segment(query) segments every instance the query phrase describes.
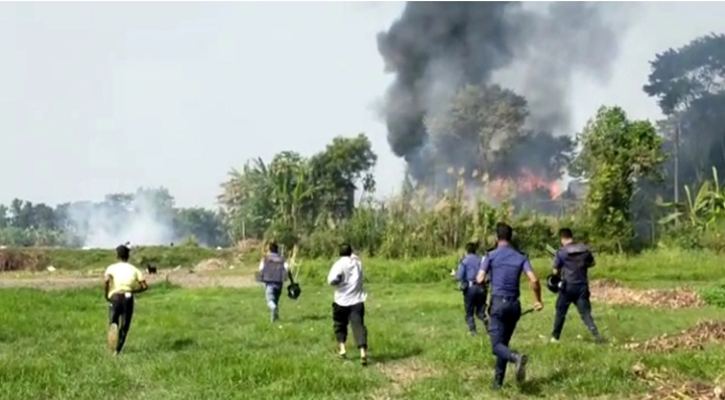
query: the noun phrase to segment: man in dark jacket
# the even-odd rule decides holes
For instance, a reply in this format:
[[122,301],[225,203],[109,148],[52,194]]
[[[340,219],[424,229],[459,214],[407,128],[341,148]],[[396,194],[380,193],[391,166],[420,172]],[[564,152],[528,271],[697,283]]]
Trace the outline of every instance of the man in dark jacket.
[[556,305],[556,312],[551,341],[557,343],[560,337],[569,307],[573,302],[576,306],[581,318],[598,343],[604,342],[598,331],[591,314],[591,309],[589,285],[588,270],[596,264],[593,255],[587,244],[574,243],[572,229],[564,228],[559,231],[562,246],[556,253],[552,272],[562,278]]
[[271,321],[274,322],[279,319],[278,307],[280,297],[284,282],[289,277],[289,266],[284,257],[280,256],[278,252],[278,245],[274,242],[269,245],[269,252],[261,261],[259,267],[259,280],[265,285],[266,299],[271,315]]
[[488,322],[485,314],[486,300],[486,289],[483,283],[481,285],[475,280],[481,267],[481,259],[476,253],[478,248],[478,244],[470,242],[466,244],[466,254],[459,263],[457,271],[455,275],[455,280],[459,282],[460,288],[463,294],[466,322],[471,336],[477,334],[474,315],[482,321],[486,330],[488,327]]

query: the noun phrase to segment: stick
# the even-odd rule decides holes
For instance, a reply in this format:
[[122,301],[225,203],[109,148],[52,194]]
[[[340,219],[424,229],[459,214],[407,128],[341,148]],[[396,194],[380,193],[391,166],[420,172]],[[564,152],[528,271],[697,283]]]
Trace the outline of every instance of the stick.
[[527,314],[532,313],[534,310],[534,308],[531,308],[526,310],[521,313],[521,316],[523,316]]

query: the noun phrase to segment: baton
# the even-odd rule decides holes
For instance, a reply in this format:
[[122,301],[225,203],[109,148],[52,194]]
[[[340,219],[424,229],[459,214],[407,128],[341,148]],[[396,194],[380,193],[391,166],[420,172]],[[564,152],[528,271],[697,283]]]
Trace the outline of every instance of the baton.
[[531,308],[526,310],[521,313],[521,316],[523,316],[527,314],[532,313],[534,310],[534,308]]

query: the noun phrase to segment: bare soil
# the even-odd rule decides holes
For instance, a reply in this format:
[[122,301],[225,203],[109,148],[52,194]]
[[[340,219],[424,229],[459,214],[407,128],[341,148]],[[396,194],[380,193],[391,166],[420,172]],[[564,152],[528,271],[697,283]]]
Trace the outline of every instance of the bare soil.
[[[102,281],[102,271],[93,271],[89,273],[46,273],[0,274],[0,289],[21,287],[48,290],[59,290],[73,288],[99,286]],[[176,271],[170,270],[162,271],[157,274],[147,275],[147,282],[151,284],[165,281],[174,284],[184,287],[224,287],[239,288],[252,287],[256,285],[254,278],[248,274],[236,273],[238,274],[223,273],[217,270],[191,273],[185,269]]]
[[598,280],[592,282],[590,286],[591,298],[596,301],[610,304],[623,305],[630,305],[645,306],[659,308],[687,308],[700,307],[705,305],[705,303],[696,292],[684,289],[665,289],[637,290],[626,287],[614,280]]
[[438,372],[431,366],[417,359],[413,358],[379,365],[378,369],[390,379],[390,384],[374,392],[369,398],[372,400],[387,400],[397,398],[405,391],[405,389],[418,380],[424,379],[438,375]]

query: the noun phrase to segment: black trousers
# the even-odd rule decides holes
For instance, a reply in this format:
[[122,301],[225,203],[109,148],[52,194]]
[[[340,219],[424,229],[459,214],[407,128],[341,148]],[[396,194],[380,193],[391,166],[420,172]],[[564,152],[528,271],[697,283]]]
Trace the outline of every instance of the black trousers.
[[515,361],[514,353],[508,346],[521,315],[521,305],[517,297],[505,297],[492,295],[489,310],[490,321],[489,324],[489,332],[492,348],[492,352],[496,356],[495,377],[497,381],[503,382],[505,375],[507,364]]
[[476,284],[474,285],[469,285],[463,293],[464,301],[465,317],[470,332],[476,332],[476,328],[474,316],[478,317],[485,325],[487,324],[485,312],[486,302],[486,290],[481,286]]
[[110,298],[109,311],[109,325],[116,324],[119,328],[118,340],[116,349],[117,353],[121,351],[124,345],[128,332],[130,328],[134,309],[134,296],[126,297],[124,293],[117,293]]
[[347,327],[350,323],[357,347],[367,349],[367,330],[364,321],[365,308],[363,302],[349,306],[341,306],[333,302],[332,306],[333,316],[333,327],[337,342],[342,343],[346,342],[348,332]]
[[599,338],[599,333],[591,314],[590,292],[587,284],[572,284],[568,283],[558,296],[556,306],[556,312],[553,330],[552,337],[558,340],[560,337],[570,305],[574,303],[580,315],[581,319],[595,338]]

